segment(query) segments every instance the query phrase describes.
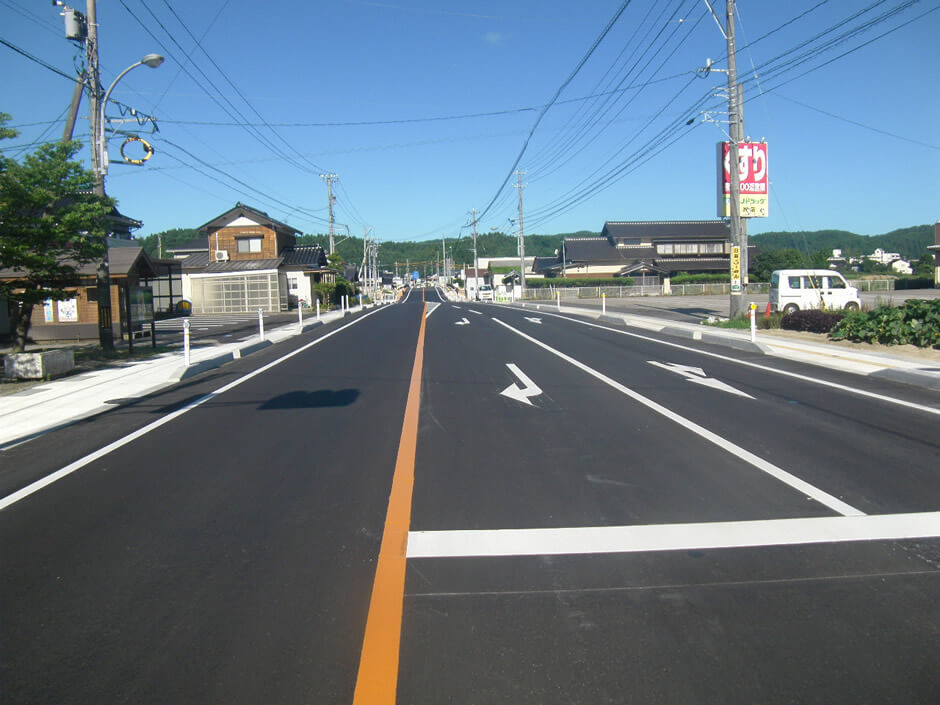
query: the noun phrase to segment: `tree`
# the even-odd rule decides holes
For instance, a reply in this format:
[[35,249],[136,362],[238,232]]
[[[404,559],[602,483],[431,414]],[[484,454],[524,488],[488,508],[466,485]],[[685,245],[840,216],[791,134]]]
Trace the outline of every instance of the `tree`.
[[[65,289],[78,283],[77,267],[100,259],[106,251],[107,218],[115,202],[92,195],[93,174],[71,159],[82,146],[76,142],[43,145],[19,162],[0,155],[0,270],[5,270],[0,285],[0,296],[9,301],[11,321],[14,331],[13,350],[21,352],[28,341],[33,307],[48,299],[59,300],[71,298],[75,295]],[[0,129],[6,120],[0,115]]]
[[797,269],[806,268],[806,259],[802,253],[795,249],[781,249],[761,252],[752,259],[750,266],[750,271],[758,281],[769,281],[771,274],[774,270],[787,269]]
[[915,276],[926,277],[933,277],[935,269],[935,255],[931,252],[927,250],[914,265],[913,269],[913,273]]

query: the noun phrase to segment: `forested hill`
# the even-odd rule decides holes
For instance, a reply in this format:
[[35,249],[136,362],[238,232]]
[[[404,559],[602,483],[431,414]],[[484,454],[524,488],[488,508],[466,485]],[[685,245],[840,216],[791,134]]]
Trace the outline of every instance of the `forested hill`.
[[[875,248],[899,253],[906,259],[919,258],[934,241],[933,225],[921,225],[900,229],[880,235],[869,236],[838,230],[771,232],[751,236],[750,241],[762,251],[793,249],[809,254],[823,250],[842,249],[846,256],[858,256],[872,253]],[[415,267],[434,266],[441,256],[442,242],[438,240],[380,242],[380,260],[384,269],[407,263]],[[479,257],[509,257],[517,255],[517,237],[500,232],[486,232],[476,238]],[[551,256],[559,249],[563,238],[600,236],[598,232],[582,231],[550,235],[526,235],[526,256]],[[444,238],[448,256],[457,266],[472,265],[473,257],[472,237],[468,233],[459,238]],[[358,263],[362,260],[363,242],[361,238],[346,238],[337,236],[337,250],[346,262]],[[162,233],[164,254],[167,247],[197,238],[200,234],[194,229],[173,229]],[[327,247],[328,235],[300,235],[298,244],[318,244]],[[149,256],[157,256],[157,235],[153,234],[140,240]]]
[[918,258],[923,255],[929,245],[934,245],[933,225],[920,225],[896,230],[880,235],[867,236],[840,230],[799,231],[769,232],[751,236],[748,240],[762,251],[793,248],[805,253],[813,253],[823,250],[842,249],[845,256],[859,256],[872,253],[877,247],[889,252],[899,252],[904,259]]

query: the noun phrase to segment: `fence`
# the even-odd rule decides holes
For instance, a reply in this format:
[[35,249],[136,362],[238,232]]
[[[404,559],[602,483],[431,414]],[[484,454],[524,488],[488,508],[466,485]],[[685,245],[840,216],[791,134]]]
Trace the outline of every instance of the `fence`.
[[[557,287],[533,289],[526,289],[523,298],[527,300],[556,300],[560,294],[562,300],[600,298],[603,293],[608,298],[623,298],[641,296],[661,296],[665,295],[678,296],[730,295],[730,283],[706,283],[702,284],[671,284],[669,292],[665,292],[663,285],[608,286],[592,287]],[[854,280],[849,283],[860,291],[888,291],[894,289],[894,279],[884,280]],[[754,282],[747,285],[746,295],[765,295],[769,293],[769,282]]]

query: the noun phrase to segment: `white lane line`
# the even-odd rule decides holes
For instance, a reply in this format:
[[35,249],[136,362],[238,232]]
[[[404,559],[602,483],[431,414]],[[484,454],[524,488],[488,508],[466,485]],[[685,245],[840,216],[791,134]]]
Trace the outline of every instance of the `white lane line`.
[[841,384],[763,365],[658,339],[651,337],[581,320],[558,314],[546,313],[546,315],[582,325],[607,331],[681,350],[748,367],[762,371],[793,378],[846,392],[852,394],[875,399],[940,416],[940,408],[931,407]]
[[408,538],[407,558],[475,557],[615,553],[733,548],[803,544],[932,538],[940,536],[940,512],[921,513],[744,521],[626,526],[489,530],[411,531]]
[[7,496],[0,499],[0,511],[58,481],[102,457],[120,448],[228,391],[303,352],[349,327],[384,309],[378,308],[279,358],[199,398],[187,405],[83,457]]
[[583,363],[522,332],[494,317],[495,322],[608,385],[657,413],[667,418],[731,454],[784,483],[836,512],[845,516],[854,516],[865,515],[862,511],[848,504],[724,438],[629,388]]
[[467,309],[472,313],[478,315],[483,315],[482,312],[477,311],[472,309]]
[[442,304],[434,302],[426,302],[427,310],[425,317],[426,319],[430,317],[432,313],[438,309]]

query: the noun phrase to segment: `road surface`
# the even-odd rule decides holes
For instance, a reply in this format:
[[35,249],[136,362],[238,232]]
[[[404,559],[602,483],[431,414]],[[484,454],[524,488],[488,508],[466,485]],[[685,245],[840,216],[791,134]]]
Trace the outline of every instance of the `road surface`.
[[0,453],[0,629],[0,688],[4,703],[669,703],[936,703],[940,583],[940,397],[935,393],[707,345],[498,305],[446,303],[433,291],[414,290],[405,302],[337,321],[149,397]]

